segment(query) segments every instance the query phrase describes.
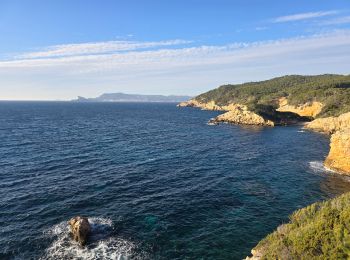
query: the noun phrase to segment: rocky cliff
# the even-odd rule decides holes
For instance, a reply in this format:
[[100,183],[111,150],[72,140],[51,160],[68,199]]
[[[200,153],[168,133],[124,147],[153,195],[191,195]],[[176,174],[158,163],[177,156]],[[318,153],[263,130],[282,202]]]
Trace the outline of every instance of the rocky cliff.
[[326,167],[336,171],[339,173],[346,175],[350,175],[350,128],[344,130],[336,132],[331,136],[330,151],[324,163]]
[[321,132],[328,134],[331,134],[330,151],[324,163],[327,168],[334,170],[341,174],[350,175],[350,112],[336,117],[320,118],[313,121],[307,124],[305,128]]
[[333,117],[321,118],[316,119],[311,122],[306,124],[305,128],[315,131],[322,132],[327,134],[331,134],[337,132],[335,131],[340,131],[350,127],[350,112],[341,115],[337,117]]
[[308,102],[304,104],[297,106],[292,105],[288,104],[288,99],[285,97],[283,97],[279,99],[279,107],[276,111],[285,112],[292,112],[297,114],[301,116],[311,117],[315,118],[321,112],[324,105],[320,102],[312,101],[314,102]]

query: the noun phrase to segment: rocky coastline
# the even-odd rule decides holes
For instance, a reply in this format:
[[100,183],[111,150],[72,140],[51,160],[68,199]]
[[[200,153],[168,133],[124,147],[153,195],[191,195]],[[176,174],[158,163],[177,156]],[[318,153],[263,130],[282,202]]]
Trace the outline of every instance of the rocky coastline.
[[207,103],[198,102],[196,99],[192,99],[186,102],[182,102],[177,105],[179,107],[192,107],[199,108],[203,110],[223,111],[224,113],[210,120],[208,124],[213,124],[226,123],[246,125],[266,126],[271,127],[279,125],[286,125],[297,124],[301,122],[309,121],[310,116],[306,115],[300,115],[296,113],[288,111],[278,111],[273,110],[272,113],[267,113],[261,114],[249,109],[248,105],[238,104],[230,104],[221,106],[216,104],[213,100]]
[[335,171],[340,174],[346,175],[350,175],[350,111],[337,117],[331,117],[315,119],[304,127],[311,130],[316,131],[330,135],[330,151],[324,163],[325,167]]
[[[303,124],[304,129],[330,135],[330,150],[324,161],[324,167],[344,176],[350,176],[350,75],[325,74],[313,76],[289,75],[263,81],[223,85],[200,95],[186,102],[179,103],[178,107],[195,107],[205,110],[216,110],[224,113],[210,120],[209,125],[225,123],[271,127],[280,125]],[[334,199],[316,203],[294,212],[290,217],[290,222],[279,226],[276,231],[268,235],[255,246],[246,260],[273,259],[347,259],[350,255],[350,230],[348,225],[350,217],[349,212],[350,193],[346,193]]]
[[[322,110],[323,104],[319,102],[311,102],[297,106],[288,105],[288,100],[285,98],[279,98],[279,106],[276,110],[282,112],[291,112],[303,117],[308,117],[313,119],[311,122],[304,124],[304,128],[308,130],[319,132],[330,135],[330,151],[324,162],[325,167],[339,174],[350,176],[350,112],[342,114],[337,117],[318,118],[314,119]],[[255,125],[271,127],[279,125],[275,122],[249,110],[247,106],[240,104],[232,104],[224,106],[219,106],[213,101],[206,103],[202,103],[194,99],[178,104],[178,107],[196,107],[205,110],[212,110],[223,111],[224,113],[209,121],[209,124],[227,123],[247,125]],[[270,253],[271,249],[273,242],[269,241],[270,237],[275,236],[277,240],[289,234],[285,233],[286,224],[279,226],[274,233],[263,240],[254,248],[251,251],[251,256],[247,256],[245,260],[253,260],[268,259],[265,254]],[[284,256],[290,257],[290,252],[282,252]],[[345,211],[343,206],[340,210]],[[303,212],[308,208],[300,210]],[[316,210],[315,215],[319,214]],[[312,216],[310,221],[313,222]],[[288,250],[281,246],[284,250]],[[314,207],[312,205],[308,207]]]
[[[330,151],[324,163],[324,166],[340,174],[349,175],[350,177],[350,112],[340,115],[339,117],[317,118],[305,124],[305,129],[320,132],[331,135]],[[238,104],[231,104],[223,106],[217,105],[214,101],[206,102],[207,103],[200,102],[195,99],[192,99],[188,101],[179,103],[177,107],[192,107],[199,108],[203,110],[208,110],[223,111],[224,113],[209,121],[209,124],[228,123],[235,124],[265,126],[272,127],[278,125],[296,124],[304,121],[297,118],[292,120],[276,121],[264,117],[264,116],[249,110],[246,105]],[[296,106],[288,105],[288,99],[283,97],[278,100],[280,106],[275,110],[280,112],[297,114],[302,119],[306,117],[313,119],[315,117],[320,113],[323,107],[323,104],[319,102],[310,102]]]

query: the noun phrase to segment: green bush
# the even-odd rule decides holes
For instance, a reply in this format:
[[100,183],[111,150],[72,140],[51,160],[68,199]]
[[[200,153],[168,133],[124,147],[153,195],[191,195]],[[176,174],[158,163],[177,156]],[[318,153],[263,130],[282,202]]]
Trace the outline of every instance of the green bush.
[[326,259],[350,259],[350,192],[328,201],[316,203],[294,212],[290,217],[290,222],[279,227],[276,231],[269,235],[258,244],[255,249],[262,253],[262,259]]

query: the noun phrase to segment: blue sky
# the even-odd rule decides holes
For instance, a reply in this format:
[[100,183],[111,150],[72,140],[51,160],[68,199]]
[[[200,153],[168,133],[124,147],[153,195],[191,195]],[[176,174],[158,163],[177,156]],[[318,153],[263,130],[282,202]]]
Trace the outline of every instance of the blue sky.
[[298,1],[294,0],[274,1],[263,0],[229,1],[218,0],[156,1],[88,1],[67,1],[1,0],[0,8],[0,99],[34,100],[64,100],[71,99],[78,95],[93,97],[106,92],[118,92],[152,94],[182,94],[195,95],[223,84],[265,79],[286,74],[350,73],[350,1],[328,1],[318,0]]

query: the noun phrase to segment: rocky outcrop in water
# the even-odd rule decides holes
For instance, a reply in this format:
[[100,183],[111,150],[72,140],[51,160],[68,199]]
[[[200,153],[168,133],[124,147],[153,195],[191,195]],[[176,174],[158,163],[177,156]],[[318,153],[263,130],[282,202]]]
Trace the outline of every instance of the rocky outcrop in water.
[[91,231],[91,227],[89,222],[87,218],[86,217],[76,216],[69,221],[69,224],[71,228],[71,232],[74,240],[80,243],[80,245],[84,246],[86,243],[88,239],[88,237]]
[[270,120],[265,119],[261,116],[253,112],[246,109],[246,107],[237,105],[236,109],[232,110],[229,111],[223,114],[218,116],[214,119],[209,122],[212,123],[218,123],[222,122],[235,124],[250,125],[270,126],[274,126],[274,122]]
[[196,100],[189,100],[189,101],[178,104],[179,107],[195,107],[200,108],[203,110],[207,110],[226,111],[226,113],[220,115],[215,118],[210,120],[209,123],[211,125],[213,124],[224,123],[238,124],[247,125],[274,126],[273,122],[269,120],[266,120],[261,116],[253,112],[248,110],[247,106],[239,104],[230,104],[225,106],[221,106],[217,105],[213,100],[207,103],[202,103]]
[[259,109],[254,109],[250,110],[247,105],[231,103],[227,105],[217,105],[215,101],[205,102],[200,102],[194,99],[185,102],[179,103],[177,107],[196,107],[205,110],[223,111],[227,112],[214,118],[210,120],[209,123],[211,125],[220,123],[224,122],[226,123],[246,125],[272,126],[279,125],[287,125],[294,124],[310,119],[288,111],[282,111],[284,112],[277,111],[271,106],[265,106],[261,105],[255,107]]

